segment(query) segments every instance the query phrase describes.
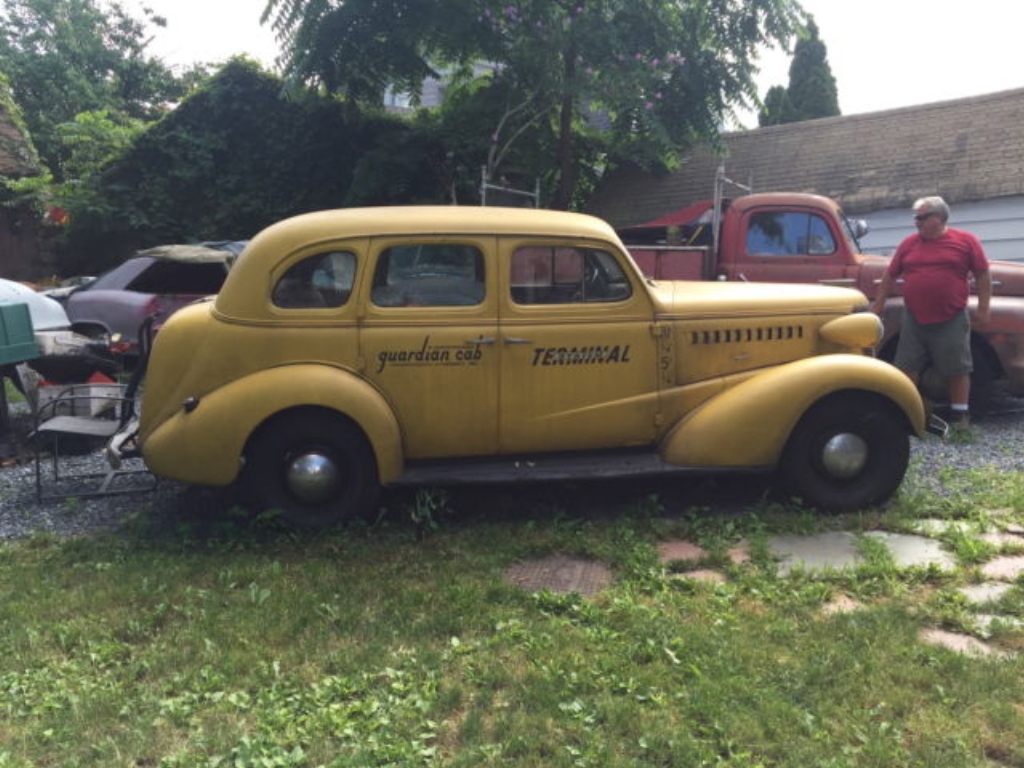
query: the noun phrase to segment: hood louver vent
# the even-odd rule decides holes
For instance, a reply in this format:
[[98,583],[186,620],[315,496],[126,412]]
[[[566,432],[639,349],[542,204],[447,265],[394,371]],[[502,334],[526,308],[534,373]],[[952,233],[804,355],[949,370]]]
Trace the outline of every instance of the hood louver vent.
[[710,345],[772,341],[781,341],[805,338],[803,326],[784,325],[786,326],[771,326],[758,328],[703,330],[691,332],[691,344],[695,346],[700,345]]

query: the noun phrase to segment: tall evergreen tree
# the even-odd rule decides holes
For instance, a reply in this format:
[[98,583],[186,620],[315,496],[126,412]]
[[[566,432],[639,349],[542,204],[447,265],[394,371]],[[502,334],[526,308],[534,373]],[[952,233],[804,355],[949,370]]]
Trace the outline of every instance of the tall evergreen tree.
[[827,59],[827,48],[819,36],[819,30],[813,18],[809,18],[805,31],[796,42],[789,70],[789,84],[787,89],[774,85],[768,92],[759,120],[761,126],[772,125],[840,115],[836,81]]

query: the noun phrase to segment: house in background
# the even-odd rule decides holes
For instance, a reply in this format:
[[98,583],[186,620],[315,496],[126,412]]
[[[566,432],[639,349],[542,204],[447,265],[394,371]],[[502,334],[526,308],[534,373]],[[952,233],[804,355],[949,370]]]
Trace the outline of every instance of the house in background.
[[722,157],[706,149],[694,149],[673,172],[660,178],[632,168],[611,172],[588,204],[587,211],[621,228],[649,221],[713,196],[716,170],[724,163],[727,176],[758,191],[814,192],[838,200],[849,217],[867,219],[871,232],[860,242],[865,253],[890,254],[903,237],[913,232],[910,207],[920,197],[935,194],[943,196],[951,207],[950,225],[972,231],[980,237],[990,258],[1024,260],[1024,88],[980,96],[858,115],[834,117],[724,134]]
[[[31,205],[12,206],[0,204],[0,278],[16,280],[32,280],[44,276],[48,271],[44,263],[39,216]],[[19,121],[6,84],[0,81],[0,180],[12,180],[39,175],[40,167],[36,152]],[[0,203],[10,195],[0,190]]]

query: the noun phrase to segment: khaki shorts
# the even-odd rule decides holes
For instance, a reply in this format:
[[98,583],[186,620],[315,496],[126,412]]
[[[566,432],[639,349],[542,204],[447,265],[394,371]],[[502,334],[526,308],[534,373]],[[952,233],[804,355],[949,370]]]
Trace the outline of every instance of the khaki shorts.
[[967,375],[973,370],[970,340],[970,322],[967,308],[947,321],[931,324],[919,324],[910,311],[904,307],[901,332],[894,361],[895,366],[910,374],[918,374],[930,366],[944,377]]

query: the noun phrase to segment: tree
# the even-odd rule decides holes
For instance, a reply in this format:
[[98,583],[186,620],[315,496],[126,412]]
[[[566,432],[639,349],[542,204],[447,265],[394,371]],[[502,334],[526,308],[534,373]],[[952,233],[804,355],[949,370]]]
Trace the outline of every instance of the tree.
[[789,99],[788,90],[783,86],[777,85],[771,87],[765,96],[763,106],[759,114],[759,126],[777,125],[793,121],[793,109]]
[[[759,124],[765,126],[840,115],[836,82],[827,60],[827,49],[819,36],[819,29],[811,17],[804,32],[800,36],[794,48],[794,55],[789,68],[789,86],[785,90],[780,86],[774,86],[769,91],[759,118]],[[781,97],[778,89],[784,91],[785,98]]]
[[[231,60],[179,104],[177,108],[133,138],[123,152],[86,177],[67,199],[70,217],[61,246],[63,267],[71,273],[91,273],[111,266],[136,249],[166,243],[249,238],[272,222],[307,211],[350,205],[370,205],[412,200],[436,202],[442,199],[441,185],[431,163],[444,155],[428,131],[419,132],[403,118],[378,114],[352,120],[337,100],[306,93],[298,98],[283,98],[283,81],[243,57]],[[93,130],[104,130],[102,115],[79,119],[78,134],[88,138]],[[79,159],[83,166],[92,158],[87,152]]]
[[[796,0],[757,0],[741,3],[725,0],[398,0],[386,4],[371,0],[267,0],[263,20],[270,20],[282,44],[284,73],[294,87],[305,84],[342,95],[351,105],[377,104],[388,87],[416,93],[427,75],[440,75],[440,67],[455,84],[470,77],[472,63],[489,62],[494,66],[485,77],[509,95],[508,108],[482,133],[500,143],[508,136],[495,132],[500,122],[511,132],[527,125],[553,136],[546,167],[553,168],[550,206],[569,207],[580,169],[575,144],[592,130],[584,120],[586,110],[605,117],[607,152],[648,167],[674,164],[681,150],[696,140],[715,137],[723,119],[756,101],[754,55],[759,47],[787,41],[801,16]],[[514,109],[515,123],[507,122]]]
[[166,111],[168,102],[179,100],[192,80],[189,76],[177,77],[158,60],[146,55],[150,25],[163,26],[166,22],[146,9],[144,22],[134,18],[115,0],[102,9],[94,0],[0,0],[0,70],[9,77],[15,101],[21,106],[26,124],[42,160],[59,182],[67,176],[65,165],[70,151],[61,138],[62,125],[73,124],[79,113],[102,113],[110,124],[130,129],[134,121],[151,121]]

